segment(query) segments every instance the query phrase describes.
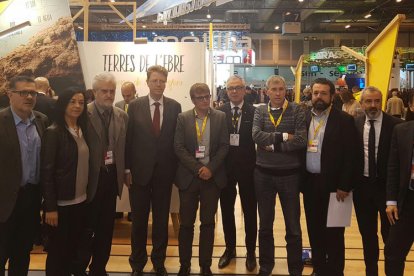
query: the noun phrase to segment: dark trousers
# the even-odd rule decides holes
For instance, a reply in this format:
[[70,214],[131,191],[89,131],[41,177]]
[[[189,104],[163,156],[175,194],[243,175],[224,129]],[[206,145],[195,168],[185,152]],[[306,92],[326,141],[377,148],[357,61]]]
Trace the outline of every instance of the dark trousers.
[[130,265],[133,270],[142,271],[146,264],[148,257],[146,248],[147,242],[148,221],[149,217],[150,209],[152,210],[152,245],[151,260],[155,268],[164,267],[168,242],[168,225],[172,185],[171,181],[166,181],[163,172],[163,168],[156,166],[153,172],[152,178],[147,186],[141,186],[133,183],[129,193],[131,206],[132,216],[131,245],[131,254],[129,260]]
[[396,224],[391,226],[388,239],[384,249],[385,261],[385,272],[387,276],[400,276],[404,275],[405,261],[407,255],[414,242],[414,191],[408,190],[405,199],[404,204],[399,216],[399,219]]
[[215,217],[218,205],[218,200],[220,196],[220,190],[214,182],[213,180],[208,181],[204,181],[200,179],[194,179],[193,181],[187,189],[179,191],[180,203],[180,219],[179,242],[179,253],[181,266],[191,266],[192,248],[194,233],[194,225],[199,204],[200,204],[200,219],[199,256],[199,263],[200,267],[210,267],[212,262],[212,257],[214,241]]
[[330,194],[326,183],[324,183],[319,175],[311,175],[308,182],[305,186],[304,195],[304,204],[306,216],[309,239],[312,250],[312,261],[315,273],[325,276],[343,276],[344,265],[345,261],[344,227],[326,227],[327,223],[327,216]]
[[220,198],[220,202],[222,215],[222,219],[226,248],[232,249],[236,247],[236,227],[234,211],[234,207],[237,193],[236,184],[238,184],[241,204],[244,217],[244,223],[246,236],[245,237],[245,244],[248,252],[255,253],[257,234],[257,202],[255,194],[254,180],[253,171],[242,171],[244,168],[236,168],[231,175],[227,175],[228,178],[227,185],[221,192]]
[[90,271],[89,276],[99,276],[106,275],[106,265],[109,259],[111,249],[115,216],[116,208],[116,199],[118,191],[116,166],[109,166],[108,169],[101,168],[99,177],[97,190],[94,198],[87,207],[89,211],[88,220],[89,226],[95,234],[92,246],[91,254],[92,260],[89,266]]
[[48,226],[48,232],[49,242],[48,253],[46,263],[46,275],[49,276],[71,276],[69,275],[80,273],[82,269],[80,261],[79,250],[82,246],[81,243],[84,242],[81,238],[85,233],[86,223],[86,203],[74,204],[76,205],[62,206],[58,206],[58,226],[54,227]]
[[370,183],[368,178],[364,177],[360,186],[354,190],[353,195],[354,206],[356,214],[359,230],[362,235],[364,258],[366,269],[366,276],[378,276],[378,269],[379,247],[377,232],[378,232],[378,214],[379,212],[381,223],[381,235],[384,243],[387,241],[390,227],[385,210],[386,209],[385,188],[378,187],[378,182]]
[[259,229],[259,262],[261,271],[269,273],[273,270],[275,262],[274,257],[274,248],[273,226],[275,215],[275,205],[276,195],[278,194],[280,200],[285,223],[286,233],[285,237],[287,254],[288,268],[290,275],[301,275],[303,269],[302,258],[302,242],[300,220],[299,174],[295,174],[286,176],[276,176],[265,173],[258,169],[255,169],[255,181],[256,195],[258,202],[259,220],[260,224]]
[[39,222],[40,202],[41,201],[40,192],[38,185],[27,184],[25,187],[20,188],[16,202],[12,213],[6,222],[0,223],[0,275],[4,276],[6,262],[9,261],[8,271],[8,275],[13,276],[20,276],[27,275],[30,261],[30,252],[32,249],[37,226]]

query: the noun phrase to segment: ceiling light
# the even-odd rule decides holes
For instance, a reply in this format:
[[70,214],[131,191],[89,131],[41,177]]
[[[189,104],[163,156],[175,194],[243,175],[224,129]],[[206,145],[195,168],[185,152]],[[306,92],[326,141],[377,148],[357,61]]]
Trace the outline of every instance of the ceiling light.
[[285,15],[290,15],[292,13],[290,12],[286,12]]
[[280,29],[279,25],[277,25],[273,28],[276,30],[279,30]]
[[345,29],[347,29],[351,27],[350,23],[349,25],[348,23],[345,27]]
[[206,16],[207,19],[211,19],[211,14],[208,13]]
[[84,28],[82,26],[78,26],[78,29],[83,30]]
[[145,29],[148,27],[145,25],[143,25],[142,28]]
[[299,0],[299,2],[304,2],[304,0]]
[[365,15],[364,18],[367,19],[371,17],[372,16],[371,13],[369,13]]
[[397,3],[402,2],[402,0],[396,0]]

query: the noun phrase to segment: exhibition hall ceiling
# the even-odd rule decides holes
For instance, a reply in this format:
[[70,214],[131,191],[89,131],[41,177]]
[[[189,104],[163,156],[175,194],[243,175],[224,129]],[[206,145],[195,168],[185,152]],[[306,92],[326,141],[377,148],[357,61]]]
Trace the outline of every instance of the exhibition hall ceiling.
[[[400,27],[400,31],[414,31],[414,0],[355,0],[231,0],[216,0],[210,5],[181,16],[157,23],[157,13],[137,18],[138,30],[144,26],[146,29],[157,28],[167,29],[171,26],[186,28],[196,28],[197,25],[204,26],[211,22],[215,24],[239,24],[252,33],[281,33],[283,22],[297,22],[294,27],[299,29],[303,33],[358,32],[379,32],[398,14],[406,14],[406,19]],[[109,6],[91,6],[89,17],[90,27],[98,30],[100,26],[110,26],[112,30],[118,26],[124,27],[125,23],[120,23],[121,19]],[[143,16],[142,11],[151,7],[153,12],[157,5],[165,4],[167,2],[176,3],[191,2],[192,0],[148,0],[137,0],[138,15]],[[70,0],[72,14],[76,14],[82,7],[80,0]],[[125,17],[131,14],[133,10],[132,6],[116,6]],[[80,16],[75,23],[81,24],[84,17]],[[193,0],[197,2],[209,2],[205,1]],[[126,0],[121,2],[132,2]]]

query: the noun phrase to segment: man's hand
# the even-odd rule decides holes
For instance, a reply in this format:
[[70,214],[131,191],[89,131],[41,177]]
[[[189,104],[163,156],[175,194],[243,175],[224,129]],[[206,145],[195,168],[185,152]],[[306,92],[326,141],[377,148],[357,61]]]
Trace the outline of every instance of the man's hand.
[[129,188],[131,188],[132,182],[132,176],[130,172],[126,173],[125,174],[125,185]]
[[46,212],[45,215],[45,223],[46,223],[51,226],[56,227],[58,226],[58,213],[57,211],[54,211],[50,212]]
[[399,218],[398,215],[398,207],[395,205],[388,205],[386,209],[387,216],[389,221],[391,225],[394,225]]
[[345,198],[349,195],[349,192],[346,192],[339,189],[337,189],[336,195],[337,201],[341,201],[343,202]]
[[203,180],[209,180],[212,176],[212,174],[210,170],[205,166],[204,166],[200,168],[198,172],[198,176]]

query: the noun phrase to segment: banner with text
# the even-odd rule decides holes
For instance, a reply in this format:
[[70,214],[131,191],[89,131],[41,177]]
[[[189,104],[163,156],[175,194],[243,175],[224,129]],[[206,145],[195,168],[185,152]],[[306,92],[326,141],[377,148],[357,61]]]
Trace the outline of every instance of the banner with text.
[[192,84],[199,82],[205,82],[206,78],[206,67],[205,62],[206,50],[203,43],[161,42],[142,44],[137,45],[132,42],[79,42],[78,45],[85,81],[87,88],[92,88],[92,81],[94,76],[99,73],[105,72],[109,72],[115,75],[117,80],[117,86],[116,101],[122,100],[120,89],[123,82],[130,81],[134,83],[139,96],[147,95],[149,91],[146,82],[146,72],[149,67],[153,65],[160,65],[165,67],[169,72],[165,95],[176,100],[181,103],[183,112],[193,107],[189,94],[189,90]]

